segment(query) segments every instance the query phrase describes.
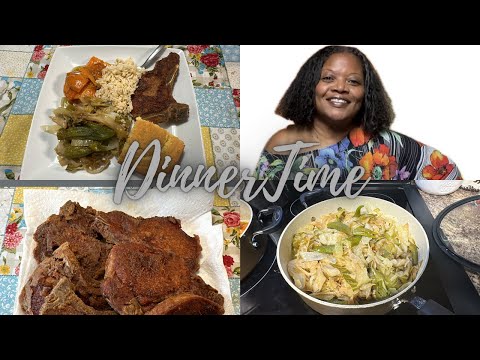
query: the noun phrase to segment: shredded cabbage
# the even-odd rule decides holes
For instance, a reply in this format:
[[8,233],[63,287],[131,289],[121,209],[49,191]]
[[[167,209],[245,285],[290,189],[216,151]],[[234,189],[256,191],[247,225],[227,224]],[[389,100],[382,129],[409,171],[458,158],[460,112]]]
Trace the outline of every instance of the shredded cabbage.
[[63,97],[61,106],[53,110],[51,118],[57,125],[44,126],[43,130],[56,135],[59,142],[55,149],[60,165],[70,172],[84,170],[93,174],[99,173],[108,167],[112,158],[119,155],[130,130],[133,118],[129,115],[123,115],[115,112],[113,107],[110,103],[97,98],[81,98],[79,102],[70,102]]
[[292,247],[293,258],[288,264],[288,271],[296,286],[307,293],[319,299],[342,304],[357,304],[380,300],[391,296],[408,286],[416,277],[419,266],[417,245],[410,233],[408,224],[400,225],[395,218],[384,214],[378,208],[370,209],[368,205],[362,205],[353,211],[340,208],[336,212],[325,215],[300,228],[293,238]]

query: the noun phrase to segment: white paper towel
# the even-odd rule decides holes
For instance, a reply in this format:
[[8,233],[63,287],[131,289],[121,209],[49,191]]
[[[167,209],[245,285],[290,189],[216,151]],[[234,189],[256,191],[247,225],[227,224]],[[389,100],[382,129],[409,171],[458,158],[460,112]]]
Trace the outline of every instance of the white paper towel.
[[14,314],[24,314],[18,302],[18,297],[22,288],[38,264],[32,255],[36,243],[33,239],[33,235],[37,227],[45,221],[53,214],[58,214],[60,207],[69,200],[77,202],[84,207],[90,206],[97,210],[104,211],[122,211],[134,217],[173,216],[182,221],[182,229],[191,236],[195,234],[199,236],[202,250],[198,275],[208,284],[215,288],[225,299],[225,314],[234,314],[228,278],[223,263],[223,234],[221,225],[213,226],[210,211],[213,206],[213,195],[202,189],[194,189],[186,194],[177,188],[173,188],[163,194],[156,189],[149,190],[145,196],[135,201],[124,196],[122,203],[118,205],[113,203],[113,193],[104,193],[84,191],[32,189],[24,189],[24,213],[27,229],[23,245],[23,251],[24,257],[21,263]]

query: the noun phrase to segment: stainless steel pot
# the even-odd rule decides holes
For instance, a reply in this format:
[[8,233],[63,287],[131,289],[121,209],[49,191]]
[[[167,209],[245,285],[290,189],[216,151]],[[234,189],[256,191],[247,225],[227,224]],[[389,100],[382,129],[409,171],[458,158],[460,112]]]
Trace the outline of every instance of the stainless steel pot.
[[[320,202],[306,209],[296,216],[285,228],[280,237],[277,248],[277,259],[279,268],[283,277],[293,290],[295,290],[306,304],[319,313],[330,315],[336,314],[355,315],[384,314],[391,310],[394,306],[399,306],[409,294],[411,289],[422,275],[427,265],[429,256],[429,243],[428,238],[421,224],[417,221],[413,215],[397,205],[381,199],[363,196],[359,196],[354,199],[350,199],[346,197],[339,197]],[[346,305],[336,304],[320,300],[309,295],[295,286],[287,270],[288,263],[292,258],[292,242],[294,234],[302,227],[311,222],[312,217],[319,217],[323,215],[337,211],[339,206],[353,212],[358,206],[367,204],[379,208],[383,213],[394,217],[398,220],[399,224],[409,223],[410,233],[414,238],[418,247],[418,258],[421,264],[415,280],[409,286],[398,293],[386,299],[380,301],[359,305]]]

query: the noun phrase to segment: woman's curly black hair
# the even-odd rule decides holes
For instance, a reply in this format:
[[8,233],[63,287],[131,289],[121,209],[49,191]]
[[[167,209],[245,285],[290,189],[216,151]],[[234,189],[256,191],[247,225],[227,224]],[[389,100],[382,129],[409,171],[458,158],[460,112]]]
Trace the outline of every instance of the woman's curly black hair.
[[325,62],[332,54],[339,53],[351,53],[358,57],[361,61],[365,80],[364,86],[365,90],[365,96],[362,107],[354,122],[361,125],[365,131],[373,135],[377,134],[381,131],[389,128],[392,123],[395,116],[390,99],[376,70],[365,54],[356,48],[344,46],[328,46],[323,48],[310,57],[302,67],[282,98],[277,107],[275,113],[302,126],[308,126],[312,124],[315,113],[315,88],[320,80],[321,72],[323,66]]

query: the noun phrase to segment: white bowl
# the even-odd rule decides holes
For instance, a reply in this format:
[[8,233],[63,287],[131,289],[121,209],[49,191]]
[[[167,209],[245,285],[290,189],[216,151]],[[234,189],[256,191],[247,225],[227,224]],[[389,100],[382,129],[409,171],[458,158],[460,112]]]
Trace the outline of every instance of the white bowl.
[[416,184],[418,188],[427,193],[435,195],[446,195],[451,193],[457,190],[462,184],[464,180],[416,180]]
[[[347,315],[367,315],[384,314],[392,309],[399,299],[413,287],[423,273],[428,263],[429,251],[429,243],[428,238],[422,226],[414,216],[404,209],[397,205],[381,199],[364,196],[359,196],[354,199],[350,199],[345,197],[334,198],[320,202],[308,208],[296,216],[286,227],[281,235],[277,248],[277,260],[280,271],[284,279],[293,290],[297,292],[304,302],[317,312],[328,315],[334,315],[338,314]],[[414,239],[418,247],[418,259],[421,264],[418,271],[415,279],[409,286],[398,293],[382,300],[366,304],[358,305],[345,305],[332,303],[315,298],[296,287],[291,278],[288,272],[288,263],[292,258],[292,243],[294,234],[302,227],[308,224],[313,216],[317,217],[337,211],[338,206],[353,212],[360,205],[364,205],[368,204],[373,207],[378,207],[384,214],[392,216],[396,218],[399,224],[403,224],[408,223],[410,232]]]

